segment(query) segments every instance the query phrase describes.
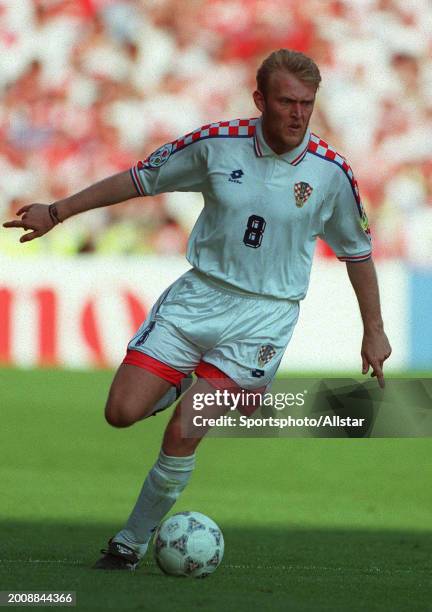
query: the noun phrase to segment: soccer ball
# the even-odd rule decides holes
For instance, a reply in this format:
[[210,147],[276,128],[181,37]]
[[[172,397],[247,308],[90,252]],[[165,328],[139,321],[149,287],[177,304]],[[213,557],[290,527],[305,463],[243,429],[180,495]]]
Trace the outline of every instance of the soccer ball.
[[166,574],[173,576],[183,576],[199,578],[206,577],[215,571],[221,562],[224,551],[224,540],[221,530],[214,521],[202,513],[189,511],[178,513],[165,520],[158,528],[154,537],[154,557],[160,569]]

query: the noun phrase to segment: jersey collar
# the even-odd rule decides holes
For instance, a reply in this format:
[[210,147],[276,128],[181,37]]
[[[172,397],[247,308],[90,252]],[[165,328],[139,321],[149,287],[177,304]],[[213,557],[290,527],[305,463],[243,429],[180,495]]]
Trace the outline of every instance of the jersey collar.
[[284,154],[279,155],[273,151],[265,141],[262,130],[262,121],[260,117],[257,122],[254,138],[254,145],[256,156],[261,157],[272,156],[285,161],[293,165],[299,164],[305,156],[308,149],[310,137],[310,130],[307,128],[304,138],[298,147]]

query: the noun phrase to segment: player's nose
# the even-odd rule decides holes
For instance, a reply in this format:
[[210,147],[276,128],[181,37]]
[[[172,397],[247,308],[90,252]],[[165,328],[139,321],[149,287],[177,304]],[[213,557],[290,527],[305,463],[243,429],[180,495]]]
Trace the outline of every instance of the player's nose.
[[302,107],[300,103],[298,102],[296,103],[294,103],[291,108],[291,116],[294,118],[300,118],[302,113]]

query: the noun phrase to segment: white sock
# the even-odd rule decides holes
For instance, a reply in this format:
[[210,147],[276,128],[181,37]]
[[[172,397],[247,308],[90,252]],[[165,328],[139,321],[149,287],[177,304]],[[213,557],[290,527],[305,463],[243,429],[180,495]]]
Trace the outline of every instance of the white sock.
[[133,548],[141,557],[145,554],[150,540],[156,528],[164,516],[171,508],[187,484],[189,480],[195,465],[195,454],[185,457],[168,456],[161,450],[158,459],[148,474],[146,478],[134,508],[124,528],[114,536],[114,540],[125,544]]

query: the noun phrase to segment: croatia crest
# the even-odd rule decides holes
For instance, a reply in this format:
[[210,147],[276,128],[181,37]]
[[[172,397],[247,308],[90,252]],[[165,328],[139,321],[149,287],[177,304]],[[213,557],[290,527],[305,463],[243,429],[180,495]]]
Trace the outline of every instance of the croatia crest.
[[272,345],[264,345],[260,347],[258,355],[258,364],[261,368],[262,367],[268,363],[275,355],[276,351]]
[[294,185],[294,191],[296,206],[301,208],[305,203],[311,194],[313,189],[308,183],[304,182],[299,182]]

